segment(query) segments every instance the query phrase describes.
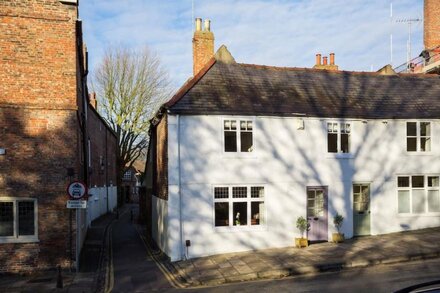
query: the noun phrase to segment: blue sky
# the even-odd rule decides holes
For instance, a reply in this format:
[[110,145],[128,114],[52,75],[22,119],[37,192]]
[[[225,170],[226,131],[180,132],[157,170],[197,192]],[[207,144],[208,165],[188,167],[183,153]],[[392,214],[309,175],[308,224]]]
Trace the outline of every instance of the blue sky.
[[[393,65],[398,66],[406,61],[408,25],[390,21],[390,3],[393,2],[393,19],[423,18],[423,0],[271,0],[194,0],[194,16],[211,19],[211,29],[215,36],[215,49],[224,43],[238,62],[291,67],[313,67],[316,53],[327,55],[333,51],[336,55],[336,62],[342,70],[366,71],[375,70],[390,62],[390,32],[393,32]],[[101,58],[106,47],[112,44],[120,44],[130,47],[142,47],[146,45],[158,54],[164,67],[168,70],[174,88],[181,86],[192,74],[192,36],[194,24],[192,17],[192,0],[85,0],[80,2],[80,16],[84,24],[84,37],[88,46],[90,63],[92,71]],[[419,54],[423,47],[423,24],[419,23],[412,26],[412,47],[413,57]]]

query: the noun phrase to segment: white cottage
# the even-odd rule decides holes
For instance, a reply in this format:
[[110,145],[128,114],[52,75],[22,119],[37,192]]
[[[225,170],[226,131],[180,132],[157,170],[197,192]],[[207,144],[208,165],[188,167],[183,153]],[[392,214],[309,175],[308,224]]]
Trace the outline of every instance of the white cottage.
[[[307,238],[314,241],[328,241],[335,230],[332,219],[336,212],[346,217],[341,231],[349,238],[361,235],[373,235],[440,226],[440,201],[439,186],[440,164],[440,79],[438,75],[383,75],[379,73],[349,72],[345,71],[261,66],[237,63],[223,45],[212,58],[208,51],[203,68],[188,81],[170,101],[163,106],[152,123],[152,136],[147,168],[147,187],[151,192],[152,215],[152,236],[158,245],[173,261],[216,254],[268,248],[292,246],[294,238],[300,235],[294,224],[299,216],[307,217],[312,226]],[[197,34],[210,33],[208,23],[202,32],[199,25],[193,41],[195,50],[205,46],[197,43]],[[195,53],[195,65],[199,54]]]

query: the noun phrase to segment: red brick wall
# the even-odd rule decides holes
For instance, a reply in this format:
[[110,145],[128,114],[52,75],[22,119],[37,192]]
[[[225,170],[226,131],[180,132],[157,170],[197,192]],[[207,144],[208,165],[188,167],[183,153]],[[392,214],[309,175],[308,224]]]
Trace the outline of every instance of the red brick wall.
[[[76,25],[77,7],[70,5],[65,5],[56,0],[9,0],[0,2],[0,147],[6,149],[6,156],[0,156],[0,197],[30,197],[38,199],[38,243],[14,244],[0,244],[0,272],[32,270],[36,268],[52,268],[59,264],[67,266],[69,262],[69,212],[66,208],[66,195],[65,188],[68,183],[67,168],[72,168],[76,171],[73,179],[80,179],[80,158],[76,155],[81,148],[81,142],[77,109],[78,92],[76,38]],[[73,239],[73,250],[76,243]]]
[[440,46],[440,0],[424,0],[424,41],[425,49],[431,49],[435,47]]
[[87,123],[88,127],[87,131],[91,144],[91,167],[89,167],[89,186],[94,187],[110,186],[110,184],[116,185],[116,169],[117,141],[116,137],[106,126],[99,114],[89,105]]
[[164,115],[159,123],[155,126],[155,130],[154,132],[156,145],[155,150],[155,157],[153,163],[154,173],[153,194],[158,197],[163,199],[168,200],[168,155],[167,150],[168,144],[167,121],[167,117],[168,116]]

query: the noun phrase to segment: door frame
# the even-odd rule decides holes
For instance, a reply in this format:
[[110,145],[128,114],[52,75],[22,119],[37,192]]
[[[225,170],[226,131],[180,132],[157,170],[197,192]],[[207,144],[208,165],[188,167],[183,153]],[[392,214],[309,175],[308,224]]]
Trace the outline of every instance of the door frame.
[[[310,186],[306,186],[306,217],[308,221],[308,194],[307,194],[309,190],[315,190],[320,189],[324,191],[324,208],[325,228],[325,239],[313,240],[311,241],[328,241],[328,230],[329,232],[328,225],[328,206],[329,198],[328,200],[329,195],[328,191],[329,189],[327,185],[314,185]],[[307,231],[307,237],[309,237],[309,231]]]
[[[372,185],[373,185],[371,181],[352,181],[351,186],[351,202],[352,212],[353,230],[352,228],[353,237],[359,237],[372,235],[371,232],[372,213],[371,212]],[[354,190],[353,186],[356,184],[363,185],[369,185],[369,230],[369,234],[361,235],[356,235],[355,232],[355,223],[354,218],[355,214],[354,205]]]

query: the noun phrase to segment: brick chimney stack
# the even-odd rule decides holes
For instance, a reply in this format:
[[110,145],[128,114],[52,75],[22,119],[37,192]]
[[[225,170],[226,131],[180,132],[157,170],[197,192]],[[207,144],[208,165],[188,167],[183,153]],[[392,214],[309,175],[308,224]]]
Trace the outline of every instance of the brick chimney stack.
[[205,19],[204,23],[204,27],[202,31],[202,18],[196,18],[195,26],[195,30],[193,38],[193,75],[196,75],[203,67],[214,55],[214,36],[210,29],[210,20]]
[[440,0],[424,0],[424,42],[425,50],[432,49],[440,45]]
[[328,63],[328,57],[326,56],[322,57],[322,64],[321,61],[321,54],[316,54],[316,64],[312,67],[315,69],[321,69],[337,71],[339,70],[338,66],[335,63],[335,55],[334,53],[330,53],[330,63]]

